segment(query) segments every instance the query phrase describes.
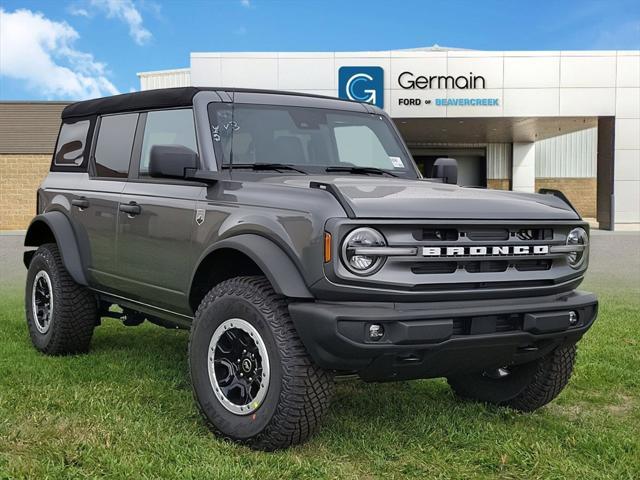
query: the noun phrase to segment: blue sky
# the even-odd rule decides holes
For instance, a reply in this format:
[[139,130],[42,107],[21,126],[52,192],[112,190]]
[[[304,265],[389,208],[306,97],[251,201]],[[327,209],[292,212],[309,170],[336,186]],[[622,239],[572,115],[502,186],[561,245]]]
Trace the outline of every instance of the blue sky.
[[96,0],[18,1],[0,0],[0,99],[76,99],[128,91],[139,88],[136,72],[189,66],[189,53],[193,51],[332,51],[383,50],[438,45],[487,50],[543,50],[640,49],[640,2],[631,0],[607,1],[494,1],[384,1],[220,0],[216,1]]

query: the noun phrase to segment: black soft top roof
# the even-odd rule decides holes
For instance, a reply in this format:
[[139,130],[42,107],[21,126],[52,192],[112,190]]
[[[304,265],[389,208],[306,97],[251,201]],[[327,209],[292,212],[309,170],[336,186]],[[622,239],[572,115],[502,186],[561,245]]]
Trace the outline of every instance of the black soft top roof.
[[77,102],[69,105],[64,109],[61,115],[62,119],[77,117],[82,117],[105,114],[146,109],[151,108],[163,108],[185,106],[191,105],[193,97],[200,89],[193,87],[182,87],[180,88],[172,88],[151,90],[117,95]]
[[69,105],[64,109],[61,115],[62,119],[67,119],[114,113],[149,109],[188,106],[192,105],[193,98],[199,91],[213,91],[262,93],[282,95],[292,95],[339,100],[333,97],[272,90],[242,89],[190,87],[177,87],[142,91],[77,102]]

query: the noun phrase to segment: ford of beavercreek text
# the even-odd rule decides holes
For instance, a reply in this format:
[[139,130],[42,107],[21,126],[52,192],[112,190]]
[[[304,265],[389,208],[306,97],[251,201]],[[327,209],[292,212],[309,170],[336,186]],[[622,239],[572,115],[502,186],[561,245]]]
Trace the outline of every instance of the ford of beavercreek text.
[[457,186],[457,161],[446,158],[435,160],[429,179],[422,176],[388,114],[372,105],[326,97],[260,90],[188,87],[145,91],[74,103],[65,108],[50,171],[37,193],[37,212],[26,233],[24,263],[28,269],[24,306],[31,340],[37,349],[52,356],[88,352],[94,330],[106,317],[118,318],[129,327],[148,321],[164,327],[189,329],[188,363],[195,402],[210,430],[221,436],[260,450],[275,450],[306,441],[317,429],[329,406],[336,376],[354,376],[374,382],[445,377],[457,396],[531,412],[553,400],[569,382],[576,356],[576,344],[595,321],[598,303],[593,294],[577,290],[584,277],[589,258],[589,228],[561,192],[519,193]]

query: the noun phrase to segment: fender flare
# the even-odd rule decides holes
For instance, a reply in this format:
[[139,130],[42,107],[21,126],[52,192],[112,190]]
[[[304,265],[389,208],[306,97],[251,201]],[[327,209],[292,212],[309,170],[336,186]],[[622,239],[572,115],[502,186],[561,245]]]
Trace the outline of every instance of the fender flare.
[[281,248],[272,241],[262,236],[254,234],[241,234],[218,241],[202,255],[192,275],[191,282],[192,287],[195,275],[202,261],[212,253],[223,248],[234,249],[244,254],[256,263],[270,282],[276,293],[289,297],[310,299],[314,298],[308,289],[302,276],[292,260]]
[[[79,247],[70,221],[65,214],[59,211],[53,211],[38,215],[31,221],[25,236],[24,246],[29,247],[38,247],[44,243],[40,233],[42,227],[45,226],[52,232],[61,255],[63,263],[65,267],[75,282],[84,286],[88,285],[87,278],[82,264]],[[35,251],[25,252],[24,259],[27,269],[30,262],[34,252]]]

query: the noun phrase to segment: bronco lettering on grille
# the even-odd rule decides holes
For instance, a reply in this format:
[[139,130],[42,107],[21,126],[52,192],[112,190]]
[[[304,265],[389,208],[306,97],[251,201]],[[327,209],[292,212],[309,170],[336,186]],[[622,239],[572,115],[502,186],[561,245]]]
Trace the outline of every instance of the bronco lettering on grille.
[[497,256],[520,255],[545,255],[549,253],[549,246],[545,245],[520,245],[516,246],[491,246],[449,247],[423,247],[422,252],[423,256],[432,257],[453,256],[451,257],[464,256]]

